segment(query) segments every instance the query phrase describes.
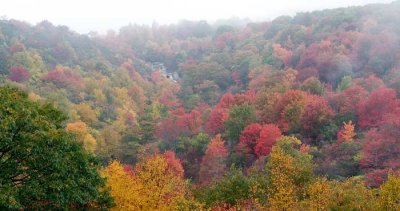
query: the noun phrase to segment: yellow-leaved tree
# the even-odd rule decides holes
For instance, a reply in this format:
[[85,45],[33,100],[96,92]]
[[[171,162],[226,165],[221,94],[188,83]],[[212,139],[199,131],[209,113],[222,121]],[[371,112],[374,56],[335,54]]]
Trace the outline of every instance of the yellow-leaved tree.
[[92,109],[92,108],[89,104],[85,103],[81,103],[76,105],[75,104],[74,108],[80,117],[81,120],[86,123],[90,125],[95,124],[98,122],[97,115],[96,111]]
[[[133,171],[126,168],[125,170],[118,162],[114,161],[102,171],[104,176],[108,177],[107,183],[111,190],[111,194],[114,198],[116,205],[115,210],[187,210],[200,209],[200,204],[195,201],[189,193],[186,182],[181,175],[177,174],[176,167],[170,165],[171,161],[168,161],[166,155],[155,155],[144,160],[136,165]],[[170,155],[168,159],[171,159]]]
[[396,176],[389,172],[388,179],[385,183],[381,185],[380,189],[379,204],[381,210],[400,210],[400,177]]
[[296,172],[293,166],[293,159],[289,156],[276,149],[273,148],[268,166],[269,166],[270,178],[270,186],[269,190],[270,192],[268,201],[269,205],[272,210],[294,210],[297,201],[296,196],[296,188],[294,183],[293,176]]
[[332,193],[332,192],[329,181],[324,177],[320,178],[318,178],[310,184],[308,186],[306,190],[306,197],[303,203],[305,210],[316,211],[329,210],[330,201],[330,197]]
[[269,173],[269,186],[268,193],[269,191],[268,204],[270,210],[298,210],[300,205],[299,202],[301,198],[306,193],[306,188],[313,178],[311,156],[306,152],[302,152],[297,149],[301,144],[301,141],[294,137],[283,136],[277,140],[276,144],[272,149],[267,166]]
[[331,181],[331,190],[332,192],[330,202],[329,210],[379,210],[376,206],[377,199],[375,196],[375,191],[365,186],[364,182],[362,178],[354,177],[341,181],[334,181],[336,180]]
[[85,149],[89,152],[94,153],[96,149],[97,145],[97,142],[95,138],[90,134],[87,125],[83,122],[80,121],[76,122],[67,124],[66,129],[66,130],[75,134],[76,134],[78,139],[82,142]]
[[107,185],[110,189],[110,193],[113,198],[116,206],[111,209],[116,210],[136,210],[139,198],[139,192],[143,188],[140,183],[137,183],[132,174],[124,169],[123,165],[117,161],[113,161],[105,168],[101,172],[102,176],[107,177]]

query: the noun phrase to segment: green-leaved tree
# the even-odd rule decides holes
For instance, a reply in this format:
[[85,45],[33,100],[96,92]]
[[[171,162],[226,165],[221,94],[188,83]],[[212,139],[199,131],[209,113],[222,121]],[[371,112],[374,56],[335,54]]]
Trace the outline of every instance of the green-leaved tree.
[[26,93],[17,89],[5,86],[0,88],[0,210],[9,209],[60,209],[64,210],[71,209],[81,209],[90,207],[105,208],[112,204],[111,198],[103,187],[105,182],[103,178],[97,173],[98,161],[84,149],[75,139],[74,135],[65,131],[63,123],[66,119],[65,115],[50,104],[30,101]]

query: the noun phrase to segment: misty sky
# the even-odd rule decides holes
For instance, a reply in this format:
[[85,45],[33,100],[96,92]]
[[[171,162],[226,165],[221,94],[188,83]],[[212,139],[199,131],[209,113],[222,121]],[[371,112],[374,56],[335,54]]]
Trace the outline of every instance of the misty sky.
[[387,3],[394,0],[272,0],[165,0],[65,0],[61,1],[57,0],[6,0],[1,2],[0,16],[10,19],[24,20],[30,23],[35,24],[43,20],[47,20],[57,25],[66,25],[72,29],[81,33],[86,33],[90,31],[98,31],[103,32],[109,29],[117,29],[130,23],[145,24],[152,24],[154,21],[160,24],[167,24],[176,23],[180,20],[206,20],[210,22],[220,19],[227,19],[233,17],[245,18],[247,17],[254,21],[270,20],[280,15],[293,15],[297,12],[301,12],[329,8],[344,7],[356,5],[362,5],[370,3]]

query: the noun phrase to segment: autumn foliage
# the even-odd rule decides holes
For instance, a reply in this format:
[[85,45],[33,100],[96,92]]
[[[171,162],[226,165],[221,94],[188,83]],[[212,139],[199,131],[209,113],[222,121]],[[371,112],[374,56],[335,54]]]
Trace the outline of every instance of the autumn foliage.
[[14,67],[10,68],[10,72],[9,76],[10,80],[17,82],[23,82],[29,79],[30,75],[29,71],[22,67],[18,66],[16,67]]
[[369,97],[365,99],[360,102],[358,107],[359,123],[360,127],[367,128],[376,127],[381,125],[384,115],[391,112],[397,107],[399,103],[396,97],[396,93],[394,90],[386,88],[382,88],[372,92]]
[[84,85],[80,76],[73,71],[72,69],[60,66],[59,66],[52,70],[42,77],[42,80],[52,82],[56,85],[60,87],[68,87],[80,89],[84,87]]
[[[15,86],[27,92],[28,100],[33,101],[33,113],[15,94],[0,102],[4,108],[0,116],[0,171],[9,175],[0,177],[0,210],[49,210],[54,205],[56,209],[101,209],[102,203],[96,196],[84,201],[80,195],[72,199],[68,196],[89,191],[97,192],[94,188],[72,188],[72,184],[90,184],[90,178],[96,178],[100,188],[102,180],[97,174],[89,172],[84,179],[78,181],[54,173],[58,169],[67,169],[76,178],[81,178],[80,168],[70,168],[69,164],[47,167],[48,163],[63,161],[71,155],[63,145],[48,143],[61,141],[57,134],[67,133],[69,143],[89,156],[94,172],[102,163],[101,174],[107,178],[107,186],[100,189],[105,193],[109,190],[114,200],[116,210],[398,210],[398,176],[400,172],[400,52],[399,48],[400,2],[387,3],[382,4],[299,13],[293,16],[281,16],[271,21],[261,22],[229,20],[211,24],[204,21],[184,21],[170,25],[127,25],[118,30],[84,35],[46,21],[33,25],[21,21],[4,18],[0,20],[0,80],[2,84]],[[40,157],[43,162],[38,165],[34,154],[54,156],[53,151],[31,150],[31,147],[59,147],[61,151],[54,159]],[[30,137],[19,131],[30,130],[37,125],[50,130],[35,129]],[[65,117],[52,109],[51,104],[65,112]],[[62,123],[43,125],[53,119]],[[45,141],[41,145],[30,142],[37,139]],[[19,170],[15,172],[12,164],[18,164]],[[18,126],[28,121],[29,127]],[[64,193],[69,197],[57,197]],[[59,132],[50,134],[55,129]]]
[[301,118],[301,123],[303,131],[303,133],[307,136],[317,136],[321,127],[327,124],[334,115],[333,111],[326,100],[324,98],[317,96],[314,96],[310,97],[309,101],[304,110],[304,112]]
[[272,146],[274,145],[276,141],[282,134],[279,128],[275,125],[271,124],[266,124],[268,125],[263,125],[260,131],[259,140],[258,138],[257,143],[255,146],[254,150],[257,156],[259,157],[267,155],[271,152]]
[[255,147],[260,138],[260,133],[263,127],[263,126],[257,123],[253,123],[249,125],[242,131],[242,132],[240,136],[240,140],[238,144],[238,146],[239,150],[247,154],[255,154]]
[[190,198],[187,191],[186,186],[181,174],[184,172],[179,172],[182,168],[171,153],[167,153],[163,156],[154,156],[149,158],[142,162],[137,164],[133,170],[126,169],[118,161],[114,161],[102,170],[102,174],[108,178],[107,183],[108,186],[111,190],[111,194],[114,198],[117,206],[112,209],[119,210],[138,210],[142,209],[147,210],[174,210],[186,203],[189,203]]
[[347,123],[345,122],[343,123],[343,127],[342,129],[338,131],[338,142],[348,142],[354,140],[355,135],[355,127],[351,120]]
[[224,122],[228,119],[229,115],[228,111],[225,109],[220,109],[216,108],[212,110],[209,118],[206,124],[206,130],[210,135],[214,135],[223,132],[224,128]]
[[224,145],[225,143],[221,136],[222,135],[218,135],[213,138],[209,144],[201,162],[200,170],[199,175],[199,179],[201,184],[206,185],[221,178],[224,174],[226,170],[226,160],[228,153],[227,149]]
[[360,161],[361,166],[366,175],[366,180],[367,184],[374,187],[378,186],[385,181],[387,175],[390,170],[396,171],[400,170],[399,160],[397,155],[400,151],[400,149],[398,146],[400,141],[399,136],[400,121],[399,120],[399,107],[391,113],[384,116],[380,127],[372,129],[365,133],[365,141],[363,144],[363,148],[361,152],[362,158]]

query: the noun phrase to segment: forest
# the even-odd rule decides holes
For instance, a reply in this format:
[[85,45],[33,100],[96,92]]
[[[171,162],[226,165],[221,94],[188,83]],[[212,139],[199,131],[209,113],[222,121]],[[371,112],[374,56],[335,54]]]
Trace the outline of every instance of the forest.
[[212,24],[202,21],[182,21],[178,24],[162,25],[127,25],[116,32],[79,34],[64,26],[56,26],[46,20],[35,25],[12,19],[0,18],[0,210],[275,210],[400,210],[400,0],[389,4],[377,4],[300,13],[293,16],[282,16],[267,22],[222,21]]

